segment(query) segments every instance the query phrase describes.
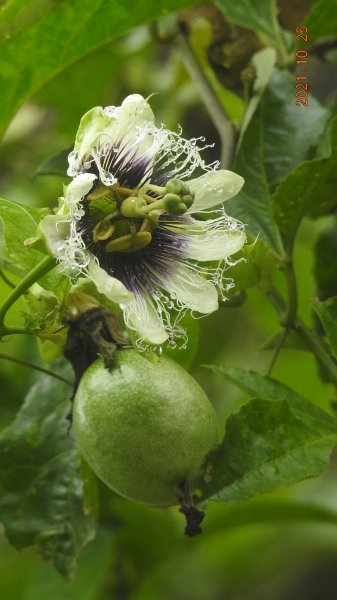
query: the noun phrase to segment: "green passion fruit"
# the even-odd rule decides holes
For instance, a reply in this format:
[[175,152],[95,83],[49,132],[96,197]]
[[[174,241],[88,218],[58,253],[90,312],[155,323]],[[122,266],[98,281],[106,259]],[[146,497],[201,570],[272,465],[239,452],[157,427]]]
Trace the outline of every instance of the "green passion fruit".
[[218,441],[218,425],[214,410],[206,395],[197,383],[183,368],[167,357],[161,357],[158,362],[153,362],[133,349],[116,351],[116,365],[111,369],[106,369],[101,358],[92,364],[83,375],[74,400],[73,425],[76,438],[81,451],[94,472],[113,490],[126,498],[157,506],[166,506],[177,504],[176,487],[181,482],[187,483],[192,491],[205,456]]

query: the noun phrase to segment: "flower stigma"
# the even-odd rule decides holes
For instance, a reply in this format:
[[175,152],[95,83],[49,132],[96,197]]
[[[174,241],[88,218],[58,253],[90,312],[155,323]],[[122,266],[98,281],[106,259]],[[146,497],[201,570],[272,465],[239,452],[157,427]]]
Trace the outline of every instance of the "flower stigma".
[[192,206],[195,195],[184,182],[177,179],[172,179],[163,187],[146,184],[138,189],[123,188],[117,185],[109,187],[100,185],[86,196],[87,211],[92,220],[93,226],[92,233],[93,243],[105,242],[105,252],[134,252],[146,247],[152,241],[152,230],[158,226],[160,217],[165,214],[173,216],[178,216],[183,214]]

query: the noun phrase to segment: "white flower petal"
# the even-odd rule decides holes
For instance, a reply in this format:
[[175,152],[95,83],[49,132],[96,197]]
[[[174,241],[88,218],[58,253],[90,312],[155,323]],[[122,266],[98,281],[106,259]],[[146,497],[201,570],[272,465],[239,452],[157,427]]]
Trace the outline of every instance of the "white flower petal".
[[[149,163],[146,169],[148,175],[150,173],[155,156],[158,149],[159,138],[161,139],[160,131],[154,126],[154,115],[150,106],[144,98],[138,94],[134,94],[125,98],[125,99],[120,107],[108,107],[104,109],[104,113],[112,116],[114,120],[111,126],[105,132],[105,138],[108,145],[112,146],[116,145],[116,149],[120,154],[116,164],[116,168],[117,172],[121,172],[124,164],[129,166],[138,159],[144,159],[145,163]],[[101,163],[104,169],[110,170],[102,158]],[[105,177],[111,178],[111,173],[105,173]],[[107,185],[112,185],[114,182],[105,181]],[[100,173],[103,184],[104,178]],[[101,141],[105,142],[103,136]]]
[[38,228],[49,250],[60,262],[63,268],[67,271],[69,270],[75,272],[87,266],[89,259],[89,254],[85,247],[80,235],[76,231],[71,220],[70,216],[55,214],[57,215],[47,215],[40,223]]
[[93,186],[93,182],[97,177],[93,174],[81,174],[74,178],[66,188],[64,198],[60,198],[59,206],[56,214],[52,215],[48,215],[40,221],[39,228],[46,242],[49,249],[54,256],[59,259],[65,269],[70,269],[75,271],[84,267],[89,263],[89,254],[85,248],[84,243],[80,235],[76,229],[76,221],[80,219],[84,213],[81,201]]
[[115,129],[115,133],[117,133],[119,138],[122,136],[125,131],[131,130],[135,130],[145,122],[149,122],[154,123],[154,114],[148,102],[139,94],[134,94],[125,98],[121,106],[116,108],[114,107],[107,107],[104,112],[107,114],[112,114],[117,117],[118,120]]
[[147,101],[139,94],[127,96],[120,107],[111,106],[106,108],[96,107],[89,111],[82,117],[76,138],[74,151],[70,153],[68,175],[72,176],[89,167],[93,158],[99,171],[101,181],[106,185],[113,185],[118,180],[109,171],[109,165],[105,163],[105,158],[113,148],[120,153],[120,162],[133,160],[148,153],[155,153],[153,136],[150,131],[154,121],[154,115]]
[[97,177],[93,174],[81,174],[73,179],[65,189],[65,194],[64,198],[60,198],[59,206],[56,214],[48,215],[42,219],[39,225],[39,229],[46,242],[49,249],[58,259],[68,261],[72,258],[79,258],[79,264],[87,264],[85,257],[80,256],[82,253],[77,251],[84,246],[75,230],[74,222],[83,215],[83,211],[81,201],[93,186],[93,182]]
[[122,282],[106,273],[98,264],[94,258],[91,259],[87,267],[87,272],[89,277],[95,285],[99,293],[103,294],[110,300],[115,303],[123,303],[128,302],[133,299],[133,294],[126,288]]
[[60,258],[60,251],[59,246],[60,242],[69,238],[70,232],[70,220],[60,220],[59,215],[48,215],[40,221],[38,230],[41,232],[49,250],[55,257]]
[[72,206],[75,205],[83,199],[86,194],[90,191],[93,186],[94,179],[97,179],[96,175],[89,173],[84,173],[75,177],[66,188],[65,202]]
[[133,300],[122,306],[125,323],[130,329],[135,331],[139,334],[141,339],[148,343],[155,344],[162,344],[169,337],[152,301],[149,296],[136,296]]
[[187,212],[192,213],[211,208],[218,205],[236,195],[240,190],[244,183],[244,179],[239,175],[231,171],[225,170],[218,170],[216,171],[209,171],[200,177],[187,182],[190,188],[195,194],[195,199],[193,204]]
[[238,223],[235,219],[231,219],[226,216],[215,219],[202,222],[193,219],[190,227],[186,227],[187,236],[186,237],[187,243],[185,251],[187,256],[185,257],[200,261],[223,260],[238,252],[245,244],[246,238],[244,231],[238,227]]
[[163,287],[180,303],[186,307],[201,313],[207,314],[215,311],[218,307],[218,296],[215,286],[209,281],[203,278],[199,275],[191,268],[181,265],[175,265],[174,272],[162,280]]
[[70,153],[68,158],[69,166],[67,173],[70,176],[74,176],[81,172],[82,162],[85,157],[90,154],[92,149],[96,144],[100,136],[105,133],[106,129],[112,124],[112,117],[105,115],[102,107],[94,107],[82,116],[76,136],[75,143],[73,152]]

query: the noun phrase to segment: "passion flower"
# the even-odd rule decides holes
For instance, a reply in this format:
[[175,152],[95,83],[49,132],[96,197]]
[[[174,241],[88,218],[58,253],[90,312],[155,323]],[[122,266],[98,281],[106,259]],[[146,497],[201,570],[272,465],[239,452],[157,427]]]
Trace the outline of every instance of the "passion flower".
[[[187,309],[199,314],[208,314],[218,308],[218,291],[224,300],[228,289],[234,285],[232,279],[224,277],[224,270],[234,262],[231,258],[244,244],[245,236],[242,223],[226,215],[222,207],[210,220],[204,220],[208,210],[237,194],[243,184],[243,178],[228,170],[217,170],[217,164],[206,165],[201,157],[197,139],[186,140],[162,125],[158,127],[154,124],[154,116],[148,103],[142,96],[133,95],[126,98],[120,107],[94,108],[82,118],[76,138],[74,150],[69,156],[68,174],[74,178],[66,189],[56,214],[45,217],[40,226],[50,251],[58,258],[65,271],[73,277],[84,275],[91,279],[99,291],[122,308],[126,325],[138,335],[137,345],[162,344],[167,338],[171,342],[185,334],[178,323]],[[191,179],[193,173],[204,173]]]

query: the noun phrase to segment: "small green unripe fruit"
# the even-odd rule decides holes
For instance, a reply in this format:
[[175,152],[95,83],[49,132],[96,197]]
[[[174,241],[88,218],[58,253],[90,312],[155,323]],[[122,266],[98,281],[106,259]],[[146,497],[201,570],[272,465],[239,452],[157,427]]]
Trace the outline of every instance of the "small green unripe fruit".
[[216,415],[206,395],[194,379],[181,367],[172,360],[164,356],[154,364],[136,350],[119,350],[116,354],[116,366],[109,370],[105,369],[102,360],[98,360],[88,368],[81,381],[74,402],[73,424],[77,441],[84,456],[94,471],[108,486],[121,495],[133,500],[160,506],[177,504],[175,485],[182,481],[187,481],[192,489],[205,456],[218,440],[218,429]]

